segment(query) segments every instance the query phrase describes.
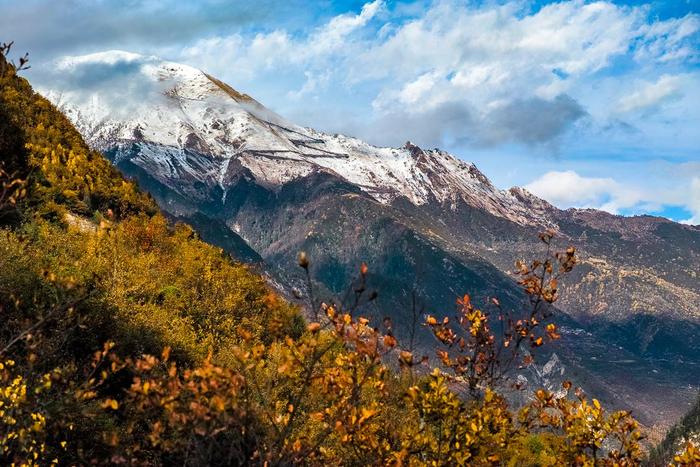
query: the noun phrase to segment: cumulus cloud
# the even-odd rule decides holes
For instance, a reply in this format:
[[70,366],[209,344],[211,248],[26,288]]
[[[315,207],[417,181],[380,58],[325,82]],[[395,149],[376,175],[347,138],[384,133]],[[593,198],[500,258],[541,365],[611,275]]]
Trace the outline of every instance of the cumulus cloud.
[[238,33],[201,39],[190,46],[185,47],[179,55],[187,61],[194,62],[210,71],[221,75],[242,73],[246,78],[251,79],[261,72],[293,66],[298,67],[312,80],[318,75],[313,70],[328,68],[338,55],[342,57],[352,48],[353,34],[368,24],[383,7],[383,0],[376,0],[364,5],[358,14],[348,13],[333,17],[326,23],[314,29],[306,36],[298,37],[284,29],[277,29],[269,32],[256,34],[251,38]]
[[692,217],[682,222],[693,224],[700,224],[700,176],[679,177],[676,182],[676,187],[660,193],[647,184],[638,185],[630,182],[621,183],[610,177],[585,177],[572,170],[566,171],[549,171],[525,186],[532,193],[562,208],[595,208],[615,214],[630,212],[661,212],[665,206],[680,206],[691,213]]
[[[375,89],[368,115],[364,116],[362,124],[346,118],[340,131],[354,131],[381,145],[408,138],[432,147],[461,142],[478,145],[495,145],[517,143],[555,147],[575,124],[588,115],[587,96],[580,90],[600,73],[622,59],[637,63],[641,67],[693,58],[700,22],[696,16],[649,21],[647,8],[619,6],[607,1],[589,3],[578,0],[553,3],[531,13],[523,2],[478,5],[448,0],[436,1],[405,16],[378,0],[365,4],[359,12],[338,15],[301,36],[280,28],[248,37],[239,33],[202,39],[182,51],[181,57],[213,72],[247,82],[278,71],[296,77],[300,84],[287,91],[286,97],[298,101],[302,97],[322,96],[326,93],[351,93],[358,88]],[[679,96],[685,83],[669,75],[647,83],[629,95],[619,95],[608,103],[608,114],[646,112],[656,103]],[[415,129],[414,121],[423,121],[418,135],[408,133]],[[324,124],[338,130],[338,122]]]
[[640,198],[633,193],[628,192],[612,178],[606,178],[584,177],[573,171],[551,171],[544,174],[524,187],[534,194],[547,200],[558,206],[588,208],[593,207],[602,209],[606,206],[608,211],[615,213],[622,207],[630,207],[638,203]]
[[374,0],[373,2],[364,4],[359,14],[344,14],[334,17],[326,24],[310,35],[305,45],[309,55],[316,56],[334,51],[345,46],[345,41],[348,35],[368,24],[370,20],[374,18],[384,5],[383,0]]
[[243,0],[203,0],[195,2],[185,2],[174,0],[97,0],[28,0],[20,2],[0,0],[2,11],[0,18],[0,29],[4,40],[15,40],[18,48],[29,51],[36,57],[49,58],[58,54],[74,54],[115,48],[124,49],[131,48],[140,51],[179,44],[235,27],[244,27],[261,22],[277,24],[282,17],[288,26],[294,24],[296,19],[309,12],[303,0],[258,0],[254,2]]
[[674,18],[664,21],[659,21],[644,25],[642,29],[642,33],[635,51],[635,58],[639,60],[653,60],[661,63],[681,60],[697,62],[700,52],[697,47],[697,39],[693,40],[700,29],[700,16],[689,14],[681,18]]
[[[374,77],[393,75],[412,76],[418,70],[436,69],[445,72],[470,73],[474,66],[490,68],[494,73],[517,81],[537,77],[550,81],[556,78],[550,71],[557,69],[569,75],[578,75],[593,72],[607,65],[612,57],[627,51],[631,40],[638,35],[642,17],[642,12],[618,7],[611,3],[603,2],[588,4],[578,1],[568,1],[549,5],[528,16],[522,9],[523,3],[510,2],[498,7],[466,8],[459,2],[437,2],[421,17],[402,25],[386,40],[373,46],[358,57],[358,65],[364,65],[364,69],[357,69],[360,79],[365,72]],[[529,78],[521,72],[534,73]]]
[[[678,51],[691,48],[698,29],[697,18],[692,16],[667,22],[656,22],[654,27],[648,26],[645,9],[620,7],[608,2],[588,3],[574,1],[550,4],[533,14],[526,14],[517,2],[483,8],[465,8],[458,3],[440,2],[433,5],[425,15],[396,27],[386,40],[376,43],[349,61],[350,73],[349,80],[385,79],[389,80],[372,104],[376,112],[388,114],[395,113],[397,108],[408,108],[413,114],[426,116],[446,102],[461,102],[469,111],[473,125],[463,126],[463,141],[495,144],[515,142],[550,145],[557,142],[578,120],[587,114],[585,96],[580,91],[581,84],[595,79],[596,74],[632,53],[635,59],[646,64],[688,56]],[[679,93],[679,83],[670,78],[660,81],[654,89],[625,102],[629,111],[633,110],[635,100],[664,92],[664,99]],[[441,125],[443,121],[426,119],[426,124]],[[392,131],[402,132],[399,121]],[[683,33],[671,32],[681,27]],[[447,143],[439,140],[429,144]]]

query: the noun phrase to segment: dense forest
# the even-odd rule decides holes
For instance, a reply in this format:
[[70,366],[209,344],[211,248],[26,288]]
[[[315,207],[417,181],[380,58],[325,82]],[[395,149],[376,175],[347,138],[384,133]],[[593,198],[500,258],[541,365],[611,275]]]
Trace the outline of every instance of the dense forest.
[[[553,252],[542,260],[518,264],[518,279],[531,300],[531,308],[521,316],[502,310],[496,297],[491,311],[475,308],[467,294],[459,300],[455,317],[426,316],[423,325],[432,330],[440,349],[433,359],[415,355],[392,335],[390,320],[377,329],[361,316],[361,305],[377,297],[364,286],[368,265],[361,264],[351,291],[355,303],[349,307],[313,301],[305,314],[276,295],[259,275],[203,241],[186,225],[168,223],[151,199],[123,177],[100,154],[89,149],[71,123],[45,99],[0,54],[0,308],[4,318],[0,333],[0,460],[5,465],[82,465],[86,464],[189,465],[637,465],[643,461],[638,424],[628,412],[608,412],[596,401],[565,383],[560,394],[538,389],[529,405],[514,409],[499,393],[511,384],[511,373],[531,363],[533,352],[560,336],[550,320],[559,292],[557,278],[575,266],[575,250]],[[690,446],[672,461],[679,465],[698,465],[700,453]],[[308,275],[310,258],[299,254],[300,273]],[[541,241],[548,243],[552,234],[544,233]]]

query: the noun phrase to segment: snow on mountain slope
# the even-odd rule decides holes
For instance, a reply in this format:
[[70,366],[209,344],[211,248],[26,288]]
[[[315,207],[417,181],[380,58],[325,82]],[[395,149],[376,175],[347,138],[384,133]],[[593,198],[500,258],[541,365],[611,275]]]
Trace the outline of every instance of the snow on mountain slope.
[[518,223],[547,225],[546,214],[552,206],[520,189],[500,191],[472,164],[439,150],[423,150],[410,143],[401,148],[380,148],[351,137],[326,134],[288,122],[253,99],[199,70],[188,66],[120,51],[111,51],[66,59],[56,64],[59,71],[68,75],[82,73],[89,64],[110,64],[126,67],[128,72],[93,78],[89,87],[77,91],[51,90],[44,93],[71,118],[91,146],[100,150],[116,150],[118,163],[121,149],[139,144],[139,155],[129,159],[170,188],[177,188],[179,178],[188,177],[209,186],[217,184],[226,192],[234,167],[243,166],[251,172],[259,184],[274,189],[291,180],[318,170],[330,172],[356,185],[379,202],[389,204],[402,195],[417,206],[435,202],[451,207],[460,198],[469,204]]

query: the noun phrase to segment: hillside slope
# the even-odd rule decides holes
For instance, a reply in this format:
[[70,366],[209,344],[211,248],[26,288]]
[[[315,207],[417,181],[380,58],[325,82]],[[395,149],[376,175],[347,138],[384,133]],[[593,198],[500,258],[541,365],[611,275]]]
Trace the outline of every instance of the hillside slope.
[[[532,459],[570,464],[598,459],[632,465],[641,461],[638,425],[627,413],[610,413],[580,395],[566,397],[568,384],[554,388],[560,397],[542,389],[518,419],[482,369],[470,396],[461,398],[450,390],[456,379],[440,369],[423,376],[409,351],[396,352],[396,338],[372,328],[365,319],[351,316],[342,308],[326,307],[325,320],[306,325],[296,311],[267,289],[264,280],[217,249],[201,242],[188,226],[169,224],[150,199],[122,177],[97,152],[91,151],[65,117],[8,67],[0,53],[0,136],[0,170],[0,309],[3,315],[0,337],[0,458],[2,465],[277,465],[494,465]],[[476,333],[466,333],[470,348],[479,341],[488,348],[496,342],[481,314],[464,299],[462,313]],[[557,422],[545,422],[550,404],[573,424],[564,433],[552,434]],[[402,372],[394,372],[382,362],[400,356]],[[604,453],[586,441],[593,438],[614,447]],[[493,365],[492,350],[477,352]],[[573,264],[573,252],[566,253],[566,264]]]
[[652,452],[650,456],[650,463],[653,465],[664,465],[672,461],[673,457],[684,450],[688,443],[692,443],[700,451],[700,396],[696,401],[689,411],[684,415],[682,419],[671,428],[664,439]]
[[[559,304],[567,334],[591,336],[585,345],[564,339],[558,352],[570,372],[584,384],[595,385],[608,401],[635,411],[646,425],[662,430],[683,414],[683,402],[691,400],[700,384],[700,281],[695,270],[700,256],[700,228],[646,216],[626,218],[596,211],[560,210],[520,188],[499,191],[476,167],[440,150],[425,150],[409,143],[400,148],[378,148],[347,136],[326,134],[292,124],[249,97],[201,71],[182,65],[122,52],[108,52],[66,60],[59,65],[62,73],[81,75],[84,64],[128,64],[130,73],[107,81],[97,81],[88,91],[46,90],[47,96],[68,114],[91,146],[104,152],[124,174],[137,180],[169,214],[202,225],[202,217],[225,225],[259,255],[274,275],[300,291],[305,289],[294,258],[298,250],[308,251],[316,283],[329,295],[342,293],[361,260],[371,265],[373,286],[381,292],[373,308],[367,310],[379,324],[386,314],[393,318],[400,336],[411,335],[411,309],[445,312],[453,309],[455,298],[470,291],[481,303],[496,292],[504,303],[516,309],[523,297],[509,275],[514,259],[531,257],[541,249],[536,234],[546,228],[556,232],[557,247],[577,246],[583,265],[565,282],[568,290]],[[429,335],[419,330],[419,344],[429,350],[434,344]],[[121,91],[130,87],[136,90],[132,99]]]
[[[169,224],[152,199],[123,177],[103,155],[89,148],[69,120],[9,67],[0,77],[0,192],[10,187],[12,197],[0,196],[0,309],[4,315],[0,333],[0,380],[2,408],[2,438],[0,460],[5,465],[58,458],[65,464],[86,464],[100,458],[108,460],[112,449],[106,439],[120,419],[95,412],[97,405],[85,391],[106,393],[91,386],[94,382],[93,354],[114,341],[114,358],[136,359],[146,354],[159,355],[165,347],[171,349],[172,361],[186,366],[199,364],[209,358],[219,362],[231,360],[232,345],[239,343],[242,328],[253,339],[267,342],[292,335],[298,337],[306,325],[296,310],[272,293],[265,280],[242,264],[233,262],[228,254],[199,240],[194,230],[182,224]],[[128,379],[111,385],[112,397],[124,390]],[[6,59],[0,54],[0,66]]]

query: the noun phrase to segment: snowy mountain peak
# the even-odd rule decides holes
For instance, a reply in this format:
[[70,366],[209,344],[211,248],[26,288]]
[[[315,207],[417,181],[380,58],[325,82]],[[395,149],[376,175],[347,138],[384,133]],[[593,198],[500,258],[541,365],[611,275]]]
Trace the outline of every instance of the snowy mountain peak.
[[66,89],[53,89],[44,93],[71,118],[91,146],[101,150],[114,152],[116,162],[125,157],[165,185],[178,191],[183,178],[208,186],[220,186],[223,192],[236,180],[235,172],[246,168],[258,184],[275,189],[294,179],[319,171],[329,172],[357,186],[379,202],[388,204],[403,196],[416,206],[434,202],[454,206],[459,200],[522,224],[544,223],[544,204],[533,203],[519,193],[499,190],[473,165],[440,150],[425,150],[408,141],[402,148],[376,147],[354,138],[341,135],[331,135],[295,125],[265,107],[254,99],[196,68],[151,57],[118,51],[100,53],[64,59],[56,65],[60,72],[84,85]]

